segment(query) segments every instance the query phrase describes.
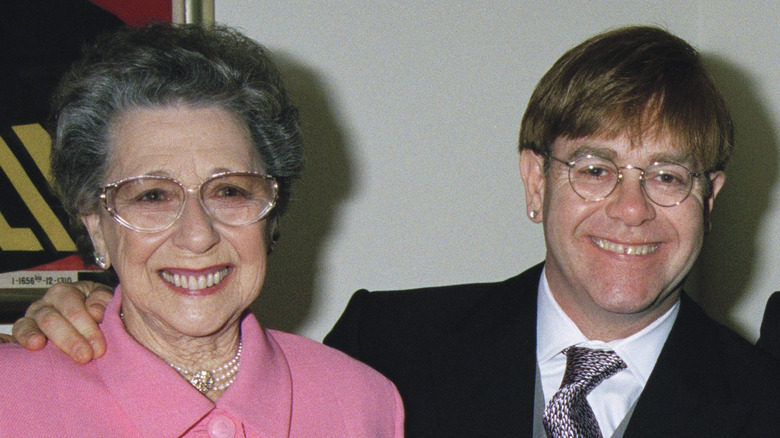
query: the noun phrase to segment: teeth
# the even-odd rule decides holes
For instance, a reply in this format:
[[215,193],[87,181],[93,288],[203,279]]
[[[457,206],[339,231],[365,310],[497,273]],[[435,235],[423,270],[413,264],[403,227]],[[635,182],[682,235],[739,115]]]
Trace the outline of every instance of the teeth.
[[190,290],[199,290],[216,285],[224,279],[228,272],[228,268],[225,268],[217,272],[207,274],[209,275],[190,276],[175,274],[163,271],[162,274],[162,278],[166,281],[178,287],[181,287]]
[[628,245],[620,244],[601,239],[595,239],[594,237],[593,242],[599,247],[607,251],[629,255],[646,255],[652,253],[658,248],[659,244],[633,245]]

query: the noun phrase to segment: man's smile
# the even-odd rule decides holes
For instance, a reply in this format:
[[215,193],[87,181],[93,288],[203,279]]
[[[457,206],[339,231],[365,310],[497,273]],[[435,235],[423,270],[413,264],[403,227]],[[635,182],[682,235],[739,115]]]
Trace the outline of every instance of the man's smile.
[[627,255],[647,255],[652,253],[661,245],[657,243],[632,245],[613,242],[605,239],[592,237],[591,240],[600,248],[607,251]]

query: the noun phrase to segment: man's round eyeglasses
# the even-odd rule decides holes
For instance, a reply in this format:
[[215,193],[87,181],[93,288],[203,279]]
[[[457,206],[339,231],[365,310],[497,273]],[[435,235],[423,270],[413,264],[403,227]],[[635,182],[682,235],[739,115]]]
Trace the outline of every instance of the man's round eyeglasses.
[[102,187],[100,198],[103,207],[120,223],[130,229],[141,232],[156,232],[164,230],[173,225],[183,213],[186,200],[190,193],[197,193],[201,205],[211,218],[225,225],[236,226],[248,225],[266,217],[276,204],[278,193],[278,184],[272,176],[253,172],[223,172],[211,176],[195,187],[189,188],[172,178],[149,175],[132,177],[120,180]]
[[695,173],[680,164],[663,162],[656,162],[644,168],[628,165],[623,167],[619,167],[609,159],[593,155],[584,155],[572,161],[567,161],[548,155],[548,157],[567,166],[569,183],[576,194],[587,201],[599,201],[604,199],[612,193],[623,178],[623,169],[634,169],[640,171],[640,184],[647,197],[654,203],[660,206],[667,207],[675,206],[683,202],[691,192],[695,180],[705,172]]

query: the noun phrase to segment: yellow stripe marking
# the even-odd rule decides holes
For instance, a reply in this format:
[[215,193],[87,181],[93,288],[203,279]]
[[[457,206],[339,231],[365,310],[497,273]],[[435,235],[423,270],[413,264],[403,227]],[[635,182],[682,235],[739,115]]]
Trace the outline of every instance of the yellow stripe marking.
[[4,251],[42,251],[43,247],[30,229],[24,228],[11,228],[0,212],[0,248]]
[[29,124],[11,127],[22,142],[44,176],[49,180],[50,178],[50,162],[51,140],[48,134],[40,124]]
[[[57,251],[76,251],[76,246],[56,216],[40,194],[6,143],[0,138],[0,165],[19,194],[37,221],[46,233]],[[35,154],[39,156],[33,159],[40,159],[41,144],[31,146],[25,143],[28,150],[36,151]],[[0,247],[6,246],[5,237],[3,234],[0,238]]]

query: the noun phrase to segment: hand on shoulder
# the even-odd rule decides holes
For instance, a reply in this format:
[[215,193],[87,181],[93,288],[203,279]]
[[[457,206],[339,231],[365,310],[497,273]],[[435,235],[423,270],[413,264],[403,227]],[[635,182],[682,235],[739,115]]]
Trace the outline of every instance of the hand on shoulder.
[[[52,342],[78,363],[86,363],[103,355],[105,351],[105,340],[97,324],[102,321],[106,306],[112,295],[111,289],[102,284],[86,281],[74,283],[60,283],[51,287],[42,298],[31,304],[24,317],[16,321],[12,330],[14,340],[29,350],[38,350],[44,347],[49,339]],[[8,342],[8,337],[1,342]]]

